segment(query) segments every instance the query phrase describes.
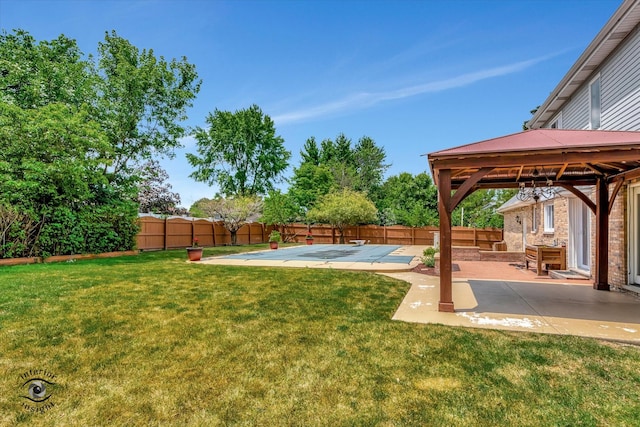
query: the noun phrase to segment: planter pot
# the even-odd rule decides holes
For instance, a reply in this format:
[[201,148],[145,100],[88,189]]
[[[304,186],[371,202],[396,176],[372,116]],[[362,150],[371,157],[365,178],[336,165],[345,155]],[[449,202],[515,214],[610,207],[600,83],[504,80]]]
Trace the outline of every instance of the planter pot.
[[273,249],[278,249],[278,242],[269,242],[270,244],[270,248]]
[[201,248],[187,248],[188,258],[189,256],[189,261],[197,261],[201,260],[202,256],[203,249]]
[[312,245],[313,243],[313,239],[306,239],[306,244],[308,245]]

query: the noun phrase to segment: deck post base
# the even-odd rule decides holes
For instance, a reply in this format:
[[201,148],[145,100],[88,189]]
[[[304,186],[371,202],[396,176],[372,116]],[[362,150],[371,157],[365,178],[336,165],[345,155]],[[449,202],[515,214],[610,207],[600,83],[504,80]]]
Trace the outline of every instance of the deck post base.
[[453,302],[439,302],[438,309],[438,311],[443,312],[448,312],[452,313],[455,311]]

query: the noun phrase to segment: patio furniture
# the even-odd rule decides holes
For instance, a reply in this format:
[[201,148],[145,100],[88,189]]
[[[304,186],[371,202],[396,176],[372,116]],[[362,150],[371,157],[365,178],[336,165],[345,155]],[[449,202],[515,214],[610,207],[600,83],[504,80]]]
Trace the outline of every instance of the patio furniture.
[[[529,267],[529,262],[536,262],[536,274],[540,276],[543,270],[543,265],[545,265],[547,270],[552,269],[566,270],[566,248],[564,247],[537,245],[526,245],[525,250],[525,263],[527,270]],[[551,268],[556,266],[560,268]]]
[[363,245],[368,241],[364,240],[350,240],[350,243],[354,243],[357,246],[361,246]]

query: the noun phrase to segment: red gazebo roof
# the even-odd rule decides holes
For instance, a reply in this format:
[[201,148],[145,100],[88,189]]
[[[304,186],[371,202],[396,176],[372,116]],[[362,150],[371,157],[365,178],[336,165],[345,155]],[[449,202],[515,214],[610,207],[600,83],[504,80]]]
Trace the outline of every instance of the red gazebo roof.
[[478,183],[478,187],[490,187],[494,188],[517,187],[519,181],[535,176],[542,172],[545,177],[557,182],[571,183],[573,185],[593,185],[598,176],[614,176],[640,167],[640,132],[626,131],[536,129],[482,141],[428,154],[428,160],[435,179],[439,169],[450,169],[452,173],[452,188],[455,188],[481,168],[493,168]]

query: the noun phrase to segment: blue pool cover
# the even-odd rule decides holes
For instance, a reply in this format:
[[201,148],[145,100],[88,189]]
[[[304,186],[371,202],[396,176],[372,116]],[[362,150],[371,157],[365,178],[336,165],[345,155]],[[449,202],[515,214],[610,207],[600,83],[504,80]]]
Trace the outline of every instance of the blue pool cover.
[[362,262],[371,263],[396,263],[409,264],[414,256],[389,255],[393,252],[401,247],[397,245],[364,245],[360,246],[350,245],[320,244],[314,245],[296,246],[282,249],[256,252],[251,252],[226,256],[222,258],[231,259],[256,260],[304,261]]

